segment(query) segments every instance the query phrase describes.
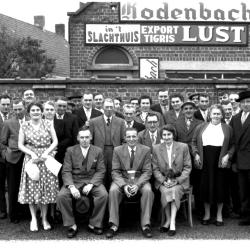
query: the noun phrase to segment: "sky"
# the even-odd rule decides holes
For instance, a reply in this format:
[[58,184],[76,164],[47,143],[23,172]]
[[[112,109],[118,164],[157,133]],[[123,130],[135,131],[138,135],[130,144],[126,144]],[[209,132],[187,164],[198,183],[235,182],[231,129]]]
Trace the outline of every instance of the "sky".
[[[0,13],[4,14],[11,17],[33,24],[35,15],[45,15],[45,29],[50,31],[55,32],[55,24],[61,23],[65,24],[66,34],[66,38],[68,41],[68,30],[67,32],[68,24],[68,19],[67,12],[74,12],[78,10],[80,5],[80,0],[0,0]],[[194,1],[206,3],[207,1],[214,2],[214,5],[227,6],[236,2],[238,3],[243,2],[247,2],[250,0],[188,0],[135,0],[143,3],[144,4],[151,4],[156,2],[167,2],[172,3],[181,2],[186,4],[188,1],[194,2]],[[99,1],[105,2],[105,0],[99,0]],[[82,2],[88,2],[83,0]],[[130,1],[136,1],[132,0]]]

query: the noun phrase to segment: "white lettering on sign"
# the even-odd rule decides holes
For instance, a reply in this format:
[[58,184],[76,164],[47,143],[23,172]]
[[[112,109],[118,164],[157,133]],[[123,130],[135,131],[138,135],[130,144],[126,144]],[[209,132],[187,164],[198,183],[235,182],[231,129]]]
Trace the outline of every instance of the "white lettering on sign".
[[167,1],[161,2],[154,1],[154,3],[148,4],[143,1],[137,2],[120,2],[120,20],[123,21],[191,21],[224,22],[250,22],[250,2],[248,1],[242,2],[244,1],[229,1],[230,4],[223,4],[223,1],[218,1],[214,6],[213,1],[204,3],[201,1],[176,1],[171,3]]

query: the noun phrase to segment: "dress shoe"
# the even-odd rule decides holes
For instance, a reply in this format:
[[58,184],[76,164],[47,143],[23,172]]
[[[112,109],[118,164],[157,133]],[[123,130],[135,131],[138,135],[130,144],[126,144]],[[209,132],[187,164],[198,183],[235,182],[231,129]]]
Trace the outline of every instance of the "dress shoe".
[[170,237],[175,236],[176,232],[176,230],[169,230],[168,232],[168,236],[172,236]]
[[144,237],[149,238],[153,237],[152,236],[152,231],[150,227],[149,226],[145,227],[143,230],[142,228],[142,233]]
[[204,225],[209,225],[211,223],[210,219],[204,220],[206,219],[202,219],[201,224]]
[[93,228],[89,226],[88,225],[88,230],[93,233],[97,235],[99,235],[103,234],[103,229],[101,228],[93,227]]
[[106,234],[106,238],[110,238],[109,239],[114,237],[116,233],[116,231],[114,229],[110,228],[109,228]]
[[7,213],[5,212],[0,212],[0,219],[4,219],[7,218]]
[[224,222],[222,221],[218,221],[216,220],[214,224],[217,226],[224,226]]
[[67,236],[69,238],[73,238],[77,235],[78,229],[77,228],[75,229],[71,227],[68,229]]
[[38,230],[38,225],[36,220],[31,220],[30,225],[30,231],[33,232],[37,232]]
[[243,220],[239,221],[238,225],[241,226],[249,226],[250,224],[250,219],[246,219],[248,220]]
[[159,233],[167,233],[169,231],[169,227],[160,227],[159,231],[161,232]]

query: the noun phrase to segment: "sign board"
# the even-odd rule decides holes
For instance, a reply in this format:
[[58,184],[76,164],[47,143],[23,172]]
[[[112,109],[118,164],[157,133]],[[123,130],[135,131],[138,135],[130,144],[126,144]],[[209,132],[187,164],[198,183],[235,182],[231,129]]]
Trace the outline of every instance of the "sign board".
[[120,2],[120,21],[131,22],[136,22],[140,21],[150,22],[154,21],[163,22],[206,22],[250,22],[250,2],[245,0],[246,1],[228,1],[225,5],[225,1],[217,1],[215,5],[213,1],[191,0],[193,1],[187,0],[165,1],[163,0],[162,2],[158,1],[148,2],[141,1],[133,2]]
[[222,45],[231,46],[235,45],[238,46],[247,46],[248,40],[248,26],[245,24],[184,24],[177,23],[172,24],[159,24],[153,23],[155,24],[86,24],[85,31],[85,44],[126,44],[149,45],[197,45],[201,46],[204,45],[214,45],[218,46]]
[[139,58],[139,77],[145,79],[158,79],[159,77],[159,58]]

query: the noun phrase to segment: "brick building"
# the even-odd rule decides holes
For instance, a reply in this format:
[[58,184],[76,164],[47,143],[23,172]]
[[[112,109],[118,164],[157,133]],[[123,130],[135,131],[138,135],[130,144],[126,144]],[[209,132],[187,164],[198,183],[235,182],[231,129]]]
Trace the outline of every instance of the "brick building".
[[[196,17],[195,8],[189,9],[181,20],[168,22],[156,20],[150,17],[155,13],[160,15],[163,20],[163,9],[173,18],[178,19],[177,11],[183,11],[177,8],[171,10],[167,9],[167,3],[159,6],[157,12],[148,8],[142,9],[130,8],[115,2],[90,2],[85,4],[81,3],[78,11],[68,13],[69,21],[70,67],[70,78],[63,80],[20,80],[12,81],[11,84],[19,84],[33,87],[42,99],[62,94],[68,96],[78,94],[86,89],[95,92],[99,91],[110,97],[121,96],[125,101],[132,97],[138,97],[142,94],[148,94],[156,101],[156,93],[159,88],[166,87],[172,92],[180,92],[186,97],[193,92],[205,92],[211,95],[213,102],[217,102],[219,95],[223,92],[238,92],[249,88],[250,82],[250,62],[249,31],[250,11],[245,3],[240,3],[235,9],[227,10],[227,7],[213,11],[215,19],[201,22],[196,20],[189,22],[191,17]],[[154,76],[150,79],[140,79],[143,59],[158,59],[157,77]],[[153,36],[140,36],[141,42],[139,44],[137,31],[138,27],[143,30],[159,27],[166,32],[162,43],[158,38],[156,30]],[[129,36],[120,34],[110,35],[115,29],[122,33],[119,29],[124,29]],[[198,8],[206,11],[209,7],[200,2]],[[243,14],[238,22],[233,21],[238,13]],[[136,9],[137,20],[126,20],[134,16]],[[209,30],[205,30],[202,34],[202,29],[206,26]],[[231,20],[225,20],[225,13],[227,18],[231,17]],[[189,38],[185,33],[190,30]],[[204,12],[199,15],[204,18]],[[137,18],[140,12],[142,17]],[[211,30],[211,39],[208,38]],[[108,35],[103,34],[106,30]],[[237,7],[241,8],[238,12]],[[222,18],[226,21],[221,22]],[[195,35],[199,36],[196,40]]]

